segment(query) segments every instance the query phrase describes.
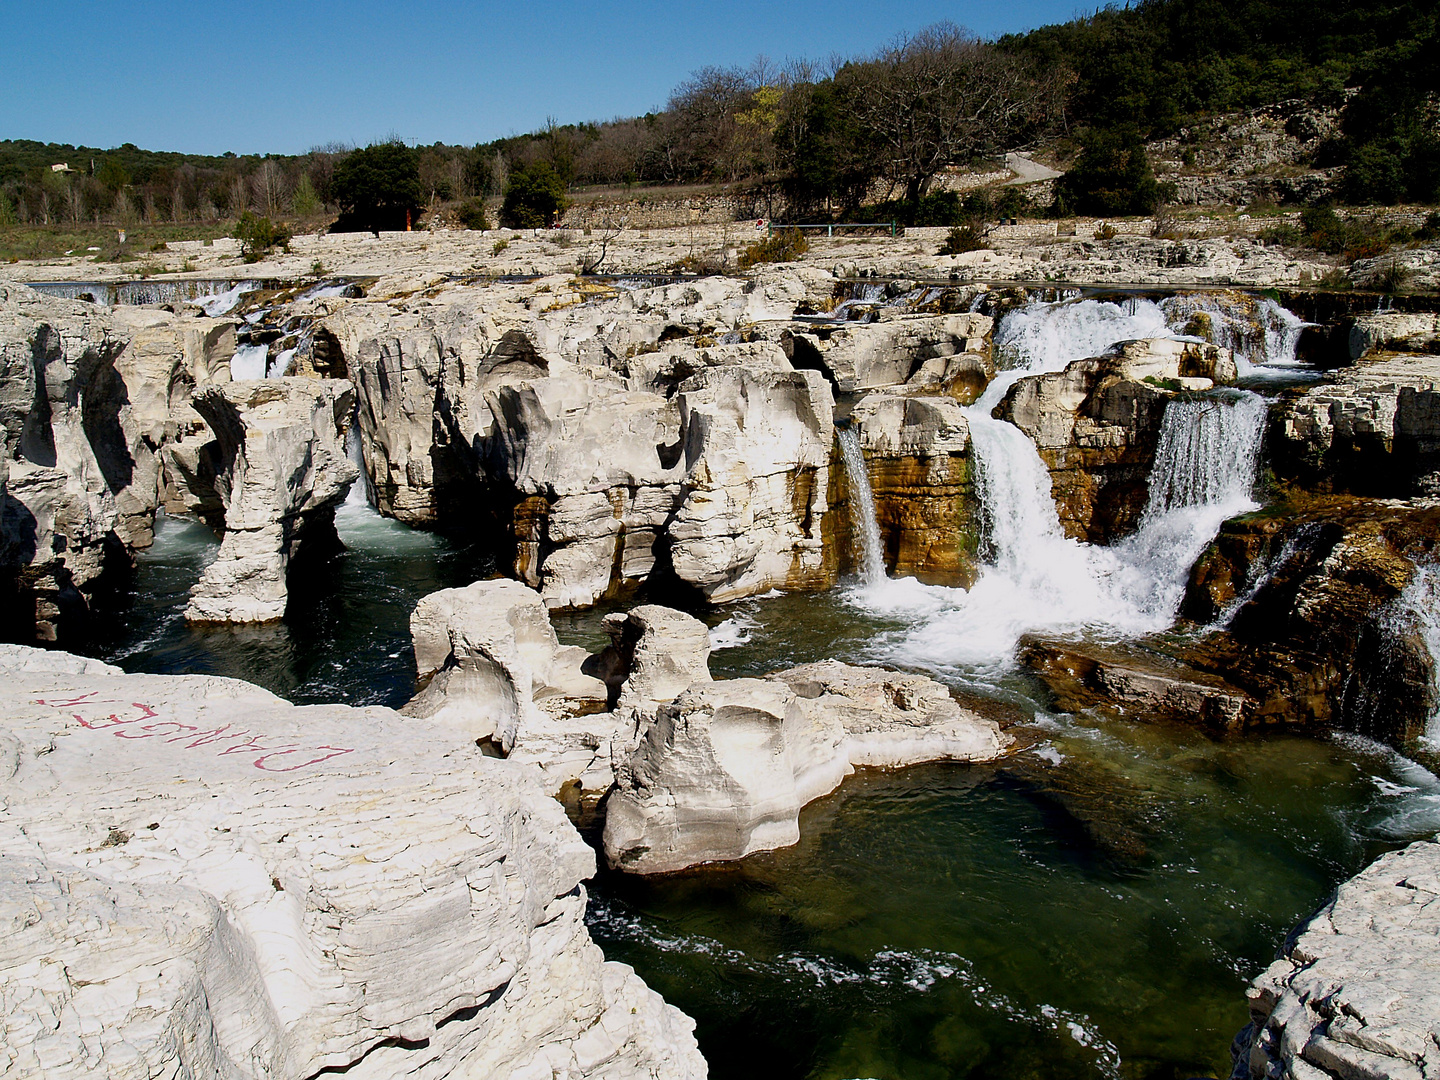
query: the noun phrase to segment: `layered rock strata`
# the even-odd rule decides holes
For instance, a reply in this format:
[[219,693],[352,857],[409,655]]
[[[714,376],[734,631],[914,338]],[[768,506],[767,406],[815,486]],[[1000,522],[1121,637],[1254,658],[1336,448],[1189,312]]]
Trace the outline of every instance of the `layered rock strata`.
[[1440,357],[1423,353],[1375,353],[1352,366],[1335,371],[1326,383],[1287,394],[1273,414],[1269,437],[1271,454],[1277,474],[1313,490],[1392,498],[1440,495]]
[[191,401],[214,435],[215,491],[223,508],[221,519],[222,541],[215,559],[205,568],[184,613],[191,622],[266,622],[283,618],[288,597],[287,572],[292,559],[311,548],[327,554],[339,545],[334,529],[334,512],[358,476],[358,469],[346,456],[345,442],[355,399],[350,382],[291,377],[221,384],[196,393]]
[[1164,339],[1121,342],[1104,356],[1074,361],[1058,372],[1029,376],[1017,381],[994,411],[995,416],[1015,424],[1033,440],[1052,477],[1052,489],[1060,521],[1068,535],[1099,544],[1134,530],[1148,499],[1147,480],[1154,457],[1166,404],[1180,391],[1201,391],[1236,379],[1235,363],[1229,351],[1213,345]]
[[1355,1077],[1418,1080],[1434,1075],[1440,1056],[1440,862],[1440,844],[1421,842],[1383,856],[1339,888],[1329,902],[1286,940],[1279,958],[1247,989],[1251,1020],[1234,1044],[1234,1080],[1257,1080],[1279,1076],[1311,1080],[1350,1080]]
[[[978,539],[977,510],[971,467],[968,422],[959,403],[950,397],[900,395],[880,391],[861,398],[852,408],[850,420],[857,431],[871,489],[887,572],[899,576],[913,576],[926,583],[969,587],[978,577]],[[837,548],[842,552],[859,553],[850,515],[848,481],[842,470],[832,469],[832,503],[837,509],[835,531]],[[854,559],[842,558],[842,569],[853,569]]]
[[704,1077],[690,1021],[647,989],[630,968],[605,961],[585,929],[582,879],[594,872],[594,857],[526,768],[485,757],[461,731],[376,708],[296,707],[243,682],[206,677],[127,676],[91,660],[12,648],[0,655],[4,723],[0,730],[0,899],[10,931],[0,939],[1,1059],[16,1076],[162,1075],[307,1078],[334,1069],[355,1077]]
[[1049,685],[1061,709],[1096,708],[1133,719],[1160,719],[1231,729],[1273,724],[1331,725],[1401,745],[1422,734],[1435,707],[1432,657],[1404,595],[1420,573],[1434,562],[1440,527],[1440,508],[1328,496],[1229,520],[1192,569],[1180,614],[1208,630],[1195,639],[1158,638],[1121,647],[1099,647],[1071,641],[1029,641],[1023,661]]

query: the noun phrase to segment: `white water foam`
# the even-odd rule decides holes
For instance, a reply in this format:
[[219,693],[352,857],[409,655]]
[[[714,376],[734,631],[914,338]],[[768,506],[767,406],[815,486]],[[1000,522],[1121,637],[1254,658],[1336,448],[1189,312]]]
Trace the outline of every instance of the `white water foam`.
[[230,362],[231,376],[234,381],[260,380],[266,377],[267,369],[268,345],[239,345]]
[[744,616],[732,616],[709,630],[710,647],[712,651],[716,651],[743,646],[751,642],[751,632],[757,628],[757,624],[752,620]]

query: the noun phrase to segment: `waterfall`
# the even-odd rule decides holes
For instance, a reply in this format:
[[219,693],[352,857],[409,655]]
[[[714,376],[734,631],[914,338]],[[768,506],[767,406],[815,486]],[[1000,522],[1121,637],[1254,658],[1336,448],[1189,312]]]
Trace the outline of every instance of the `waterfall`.
[[267,373],[268,345],[238,345],[230,362],[231,376],[234,381],[257,380],[265,378]]
[[860,566],[862,581],[867,585],[875,585],[886,580],[881,538],[877,521],[872,492],[857,430],[852,426],[838,429],[838,434],[849,485],[851,515],[854,532],[860,541],[862,559]]
[[346,435],[346,446],[347,458],[359,469],[359,476],[350,489],[344,502],[344,507],[359,507],[368,508],[374,504],[370,496],[370,486],[368,474],[365,465],[358,421],[358,417],[352,417],[351,423]]
[[1432,660],[1431,686],[1432,712],[1428,719],[1424,739],[1432,749],[1440,750],[1440,565],[1422,565],[1413,579],[1397,599],[1396,604],[1399,613],[1410,618]]
[[1266,368],[1293,368],[1297,366],[1296,353],[1301,332],[1309,324],[1270,298],[1254,298],[1238,293],[1195,293],[1177,295],[1163,300],[1160,306],[1167,316],[1172,331],[1181,334],[1202,328],[1193,325],[1198,315],[1208,323],[1208,332],[1202,335],[1214,344],[1232,350],[1241,376],[1264,375]]
[[852,594],[851,601],[906,621],[909,628],[875,641],[876,659],[947,671],[1000,674],[1012,664],[1016,644],[1025,633],[1070,634],[1085,632],[1127,637],[1157,632],[1174,622],[1191,564],[1227,518],[1250,509],[1265,414],[1264,400],[1249,392],[1223,391],[1202,399],[1172,401],[1166,411],[1151,479],[1151,496],[1135,534],[1107,548],[1065,537],[1053,499],[1050,474],[1031,439],[1014,426],[991,416],[992,409],[1019,377],[1062,368],[1073,359],[1099,354],[1119,340],[1171,335],[1159,305],[1139,299],[1122,305],[1093,301],[1035,304],[1008,314],[996,333],[997,350],[1010,365],[966,412],[970,430],[972,473],[980,509],[982,573],[972,589],[931,587],[906,577]]
[[1166,408],[1150,478],[1145,519],[1185,508],[1248,502],[1254,480],[1266,410],[1265,400],[1252,392],[1171,401]]

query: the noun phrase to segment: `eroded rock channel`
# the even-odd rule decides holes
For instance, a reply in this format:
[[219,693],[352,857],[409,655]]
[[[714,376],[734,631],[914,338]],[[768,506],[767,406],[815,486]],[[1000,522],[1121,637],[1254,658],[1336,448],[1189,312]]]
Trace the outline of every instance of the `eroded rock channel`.
[[1437,1069],[1433,876],[1440,825],[1436,673],[1440,463],[1434,315],[1388,312],[1308,325],[1273,299],[1230,291],[1121,296],[844,280],[813,266],[656,284],[550,279],[237,292],[234,308],[105,306],[0,284],[4,456],[5,720],[0,729],[0,871],[13,930],[0,956],[7,1053],[16,1075],[140,1071],[233,1076],[671,1076],[812,1075],[1222,1075],[1252,1076],[1428,1076]]

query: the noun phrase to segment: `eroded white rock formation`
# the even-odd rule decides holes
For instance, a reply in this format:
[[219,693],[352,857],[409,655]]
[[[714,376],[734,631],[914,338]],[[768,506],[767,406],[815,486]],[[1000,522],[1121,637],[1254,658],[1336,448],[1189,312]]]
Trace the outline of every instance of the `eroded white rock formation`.
[[359,473],[346,454],[345,437],[353,407],[353,389],[349,381],[290,378],[222,383],[196,393],[192,404],[215,435],[217,464],[214,487],[223,504],[223,536],[216,559],[205,568],[186,608],[186,619],[197,622],[267,622],[282,618],[288,598],[287,572],[290,562],[309,544],[322,549],[336,545],[333,514]]
[[583,879],[594,871],[594,857],[526,768],[486,757],[461,730],[373,708],[295,707],[247,683],[208,677],[130,676],[77,657],[4,646],[0,656],[0,1013],[0,1071],[19,1077],[219,1076],[300,1080],[332,1068],[352,1077],[697,1078],[706,1075],[687,1018],[661,1001],[627,966],[606,962],[585,929]]
[[708,861],[737,859],[753,852],[791,845],[799,839],[798,814],[807,802],[831,792],[859,765],[902,766],[928,761],[978,762],[998,758],[1013,741],[993,723],[963,709],[933,680],[828,661],[782,672],[764,679],[740,679],[694,685],[642,725],[635,743],[616,757],[616,787],[606,802],[604,844],[607,861],[620,869],[643,873],[667,872]]

